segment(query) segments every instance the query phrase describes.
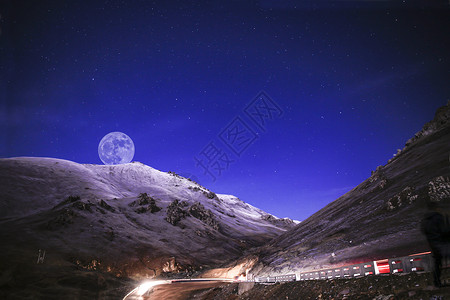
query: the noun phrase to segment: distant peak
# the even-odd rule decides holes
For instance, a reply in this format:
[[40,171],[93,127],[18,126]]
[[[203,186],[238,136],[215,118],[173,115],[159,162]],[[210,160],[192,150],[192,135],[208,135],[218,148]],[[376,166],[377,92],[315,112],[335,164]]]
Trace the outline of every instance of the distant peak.
[[410,146],[420,139],[426,136],[433,134],[438,131],[446,127],[450,126],[450,100],[448,100],[447,105],[438,108],[433,119],[425,124],[422,129],[418,132],[410,139],[406,142],[405,147],[409,147]]

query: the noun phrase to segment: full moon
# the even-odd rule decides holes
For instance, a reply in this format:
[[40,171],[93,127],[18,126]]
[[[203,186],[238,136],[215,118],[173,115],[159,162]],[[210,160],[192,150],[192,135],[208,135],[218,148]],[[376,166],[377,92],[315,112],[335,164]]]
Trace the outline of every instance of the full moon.
[[131,162],[134,156],[135,150],[134,144],[129,136],[121,132],[111,132],[103,137],[100,142],[98,148],[98,153],[101,160],[105,165],[113,165],[129,163]]

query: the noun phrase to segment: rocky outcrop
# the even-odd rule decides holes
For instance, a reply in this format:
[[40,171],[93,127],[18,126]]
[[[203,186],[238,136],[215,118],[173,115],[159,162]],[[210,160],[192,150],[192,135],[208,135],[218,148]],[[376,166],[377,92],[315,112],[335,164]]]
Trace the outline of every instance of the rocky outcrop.
[[369,182],[372,183],[376,182],[377,184],[376,188],[380,190],[384,189],[388,183],[388,180],[384,172],[383,171],[383,166],[378,166],[375,171],[372,171],[371,176],[369,179]]
[[170,257],[162,266],[162,272],[168,273],[170,272],[175,273],[179,272],[183,270],[182,266],[176,261],[175,257]]
[[199,202],[195,203],[187,209],[188,203],[185,201],[181,201],[175,200],[167,207],[167,215],[165,219],[166,221],[175,226],[178,225],[181,220],[189,216],[191,216],[201,221],[215,230],[219,230],[220,228],[219,224],[211,210],[207,209]]
[[111,212],[115,212],[115,209],[113,207],[106,203],[106,201],[102,200],[101,199],[99,204],[100,206],[101,207]]
[[45,229],[51,230],[55,230],[62,227],[66,227],[71,224],[73,224],[75,219],[78,215],[74,210],[74,208],[81,211],[85,211],[91,213],[93,212],[91,206],[96,206],[89,201],[83,201],[80,196],[74,196],[72,194],[51,209],[56,212],[56,216],[52,217],[44,226]]
[[422,138],[438,131],[441,129],[446,127],[450,125],[450,99],[446,106],[441,107],[436,111],[434,119],[423,126],[422,130],[418,132],[410,139],[406,142],[405,146],[407,147],[413,144],[417,141]]
[[189,204],[185,201],[174,200],[168,207],[167,210],[167,215],[165,219],[166,221],[175,226],[183,219],[188,215],[188,213],[185,209],[188,205]]
[[270,215],[268,214],[261,217],[261,219],[269,222],[277,226],[284,227],[292,227],[294,223],[293,220],[292,220],[288,218],[277,218],[272,215]]
[[447,177],[440,176],[436,178],[429,182],[429,190],[428,188],[429,198],[430,202],[435,203],[440,203],[448,205],[450,205],[450,181],[448,177]]
[[219,230],[219,224],[215,218],[215,215],[209,209],[205,209],[205,208],[201,203],[197,202],[195,204],[190,207],[188,211],[191,216],[196,218],[198,219],[207,225],[211,227],[216,230]]
[[203,194],[209,199],[214,199],[218,201],[219,201],[219,199],[215,193],[211,191],[208,192],[204,191],[203,190]]
[[387,210],[390,211],[397,209],[402,206],[412,204],[419,196],[415,191],[415,189],[408,186],[399,193],[387,201]]
[[147,193],[142,193],[138,195],[138,200],[134,201],[128,205],[132,206],[138,206],[138,207],[135,211],[135,212],[140,213],[144,213],[149,212],[153,213],[157,212],[161,210],[161,208],[156,205],[156,200],[148,195]]
[[440,107],[436,112],[434,117],[431,121],[426,123],[421,130],[417,133],[405,143],[405,147],[402,149],[397,149],[397,151],[392,158],[388,160],[388,164],[394,161],[406,151],[423,139],[436,133],[450,126],[450,99],[447,104],[447,105]]
[[75,208],[77,208],[79,210],[87,211],[91,213],[92,213],[92,209],[91,207],[95,205],[89,201],[85,202],[80,200],[75,202],[74,202],[72,206]]
[[431,203],[439,204],[450,205],[450,180],[448,177],[440,176],[430,181],[428,185],[428,189],[422,189],[421,193],[416,191],[414,187],[407,187],[399,193],[393,197],[388,200],[386,204],[388,211],[392,211],[406,205],[410,205],[420,197],[424,198]]

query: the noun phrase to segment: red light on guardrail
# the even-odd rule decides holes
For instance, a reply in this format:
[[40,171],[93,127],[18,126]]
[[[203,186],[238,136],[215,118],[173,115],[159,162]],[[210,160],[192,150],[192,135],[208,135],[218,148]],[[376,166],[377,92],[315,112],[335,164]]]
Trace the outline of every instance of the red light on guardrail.
[[383,274],[390,273],[390,267],[388,262],[384,261],[382,262],[376,262],[379,272],[379,273]]

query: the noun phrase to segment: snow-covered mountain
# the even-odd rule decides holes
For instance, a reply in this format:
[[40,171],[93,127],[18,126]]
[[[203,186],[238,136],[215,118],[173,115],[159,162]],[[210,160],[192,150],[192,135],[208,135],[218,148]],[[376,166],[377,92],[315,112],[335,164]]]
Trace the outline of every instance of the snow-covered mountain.
[[165,272],[189,272],[219,265],[239,257],[248,249],[261,245],[295,225],[291,220],[276,218],[230,195],[218,195],[198,184],[171,172],[165,173],[140,163],[134,163],[112,166],[80,164],[65,160],[50,158],[21,157],[0,159],[0,246],[1,252],[0,267],[13,273],[17,265],[25,261],[36,264],[35,260],[40,250],[46,252],[44,265],[66,265],[84,269],[96,269],[122,277],[142,278],[155,276]]
[[339,265],[412,254],[430,250],[425,238],[420,229],[420,223],[427,210],[427,200],[446,202],[450,208],[450,100],[447,105],[438,109],[433,120],[426,124],[420,132],[407,142],[404,149],[398,151],[386,165],[378,167],[369,178],[292,229],[277,237],[248,258],[254,261],[256,255],[258,262],[251,272],[255,274],[284,274]]

